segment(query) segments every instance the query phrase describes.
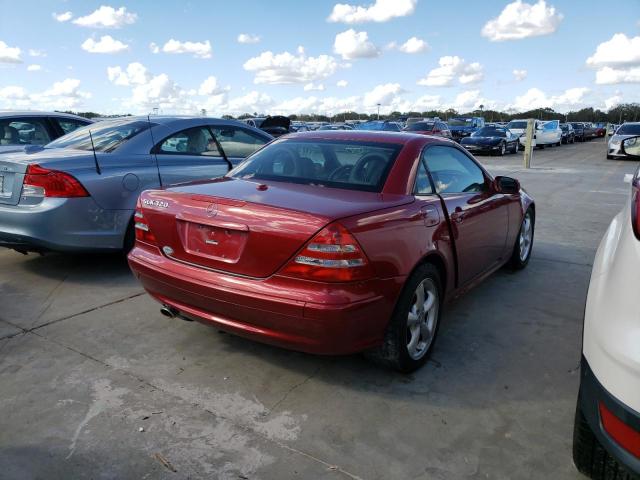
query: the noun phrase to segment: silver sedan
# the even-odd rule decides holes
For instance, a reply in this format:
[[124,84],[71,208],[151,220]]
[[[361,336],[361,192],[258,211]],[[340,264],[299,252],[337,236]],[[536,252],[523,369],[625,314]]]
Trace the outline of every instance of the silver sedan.
[[221,176],[246,157],[273,139],[270,135],[241,122],[200,117],[173,117],[151,116],[102,121],[74,131],[38,149],[32,148],[28,153],[8,154],[0,156],[0,245],[25,253],[29,251],[113,251],[130,248],[134,238],[133,215],[139,193],[144,189]]

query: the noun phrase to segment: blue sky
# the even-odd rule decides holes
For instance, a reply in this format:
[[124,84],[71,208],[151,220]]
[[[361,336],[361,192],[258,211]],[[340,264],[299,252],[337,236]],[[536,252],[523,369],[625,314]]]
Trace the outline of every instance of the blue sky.
[[[612,9],[600,1],[538,0],[513,1],[501,0],[438,2],[431,0],[386,0],[298,1],[263,2],[259,1],[121,2],[87,1],[31,2],[28,8],[13,8],[16,2],[0,1],[8,15],[0,16],[0,108],[74,109],[114,113],[146,113],[157,107],[165,113],[194,113],[204,107],[210,115],[247,112],[292,113],[335,113],[349,109],[374,112],[380,102],[381,111],[442,108],[473,109],[479,105],[515,111],[547,105],[563,112],[587,106],[606,108],[621,102],[640,101],[640,1],[618,0]],[[252,37],[253,43],[239,43],[240,33]]]

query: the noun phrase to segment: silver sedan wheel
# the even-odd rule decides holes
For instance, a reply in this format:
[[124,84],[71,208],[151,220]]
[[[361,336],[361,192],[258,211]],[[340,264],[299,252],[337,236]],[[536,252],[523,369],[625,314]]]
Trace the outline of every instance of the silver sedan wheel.
[[426,278],[416,288],[408,315],[407,320],[407,348],[409,356],[414,360],[419,360],[427,353],[434,339],[438,320],[439,299],[438,290],[434,282],[430,278]]
[[528,257],[530,253],[532,243],[533,235],[533,227],[531,213],[527,212],[524,217],[520,232],[519,238],[520,260],[524,262]]

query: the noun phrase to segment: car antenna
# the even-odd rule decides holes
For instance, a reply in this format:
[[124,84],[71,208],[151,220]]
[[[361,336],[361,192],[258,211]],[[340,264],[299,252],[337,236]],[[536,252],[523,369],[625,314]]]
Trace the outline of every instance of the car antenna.
[[93,140],[92,135],[90,130],[88,130],[91,142],[93,154],[96,170],[98,174],[101,174],[101,170],[99,165],[97,157]]

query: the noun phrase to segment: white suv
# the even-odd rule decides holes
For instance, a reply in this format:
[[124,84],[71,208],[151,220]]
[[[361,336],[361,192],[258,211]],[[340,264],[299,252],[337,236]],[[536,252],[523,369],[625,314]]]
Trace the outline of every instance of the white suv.
[[[640,167],[632,180],[631,197],[624,209],[614,218],[599,247],[594,262],[585,310],[580,385],[574,428],[573,453],[574,463],[581,472],[594,479],[631,479],[640,474],[640,306],[638,302],[640,291]],[[630,137],[621,142],[621,152],[634,159],[640,159],[640,137]]]

